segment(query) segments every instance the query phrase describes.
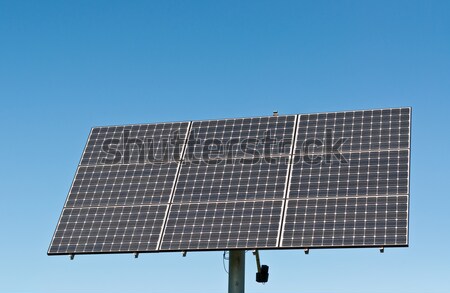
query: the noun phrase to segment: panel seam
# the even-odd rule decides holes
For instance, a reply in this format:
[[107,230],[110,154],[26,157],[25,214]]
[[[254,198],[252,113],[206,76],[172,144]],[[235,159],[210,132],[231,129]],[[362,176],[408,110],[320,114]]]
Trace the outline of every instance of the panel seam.
[[156,251],[162,250],[161,249],[162,243],[165,233],[169,216],[173,202],[174,197],[176,188],[178,183],[178,181],[181,171],[182,166],[188,145],[189,139],[191,134],[191,130],[193,122],[191,121],[190,120],[186,134],[185,143],[184,143],[182,152],[180,158],[173,184],[168,204],[167,205],[167,211],[164,218],[163,223],[156,247]]
[[277,243],[276,247],[281,247],[283,240],[285,220],[288,197],[290,190],[290,183],[291,179],[294,160],[294,156],[296,149],[297,138],[298,132],[298,123],[301,115],[296,115],[295,120],[293,134],[293,141],[291,147],[289,160],[288,164],[288,168],[285,188],[284,192],[282,208],[281,213]]

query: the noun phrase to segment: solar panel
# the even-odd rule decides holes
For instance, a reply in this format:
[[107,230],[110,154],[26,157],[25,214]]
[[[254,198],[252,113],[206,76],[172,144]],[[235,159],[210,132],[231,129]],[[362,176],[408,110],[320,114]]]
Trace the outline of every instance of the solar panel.
[[131,164],[109,165],[85,166],[79,166],[68,198],[66,203],[66,207],[75,207],[139,205],[157,204],[168,203],[173,184],[178,166],[178,162],[169,162],[161,165],[147,164]]
[[[340,145],[341,152],[359,152],[372,150],[405,149],[409,149],[410,121],[410,108],[398,108],[394,109],[355,111],[299,115],[299,123],[297,131],[296,153],[304,152],[309,142],[309,153],[319,153],[330,152],[326,148],[329,141],[332,137],[339,138],[345,138],[347,142]],[[322,143],[322,145],[311,144],[315,139],[319,139]]]
[[395,195],[408,193],[408,185],[409,171],[408,166],[409,154],[409,150],[392,150],[388,151],[380,151],[349,153],[343,153],[347,162],[342,163],[337,160],[333,160],[328,163],[311,164],[307,162],[299,156],[294,157],[296,162],[293,166],[290,187],[289,198],[334,197],[361,196]]
[[201,160],[205,161],[219,158],[223,159],[228,158],[255,157],[267,157],[281,155],[289,155],[292,147],[295,123],[295,115],[288,116],[264,117],[217,120],[197,121],[193,121],[189,139],[189,146],[186,153],[186,160]]
[[214,250],[221,249],[259,247],[259,248],[276,247],[278,239],[279,226],[281,215],[282,200],[273,201],[271,200],[263,201],[240,201],[220,202],[173,204],[170,213],[161,247],[162,251],[193,250]]
[[157,251],[157,243],[160,236],[165,214],[166,214],[168,205],[140,205],[135,206],[96,207],[80,208],[64,208],[64,209],[50,248],[49,254],[70,254],[119,252],[142,251]]
[[[282,213],[282,200],[285,194],[288,171],[288,156],[292,148],[296,116],[266,117],[193,122],[189,138],[188,150],[178,178],[166,228],[160,250],[175,250],[186,249],[193,250],[257,247],[276,247],[278,242],[279,226]],[[197,224],[202,226],[201,230],[196,229]]]
[[408,214],[410,139],[410,108],[391,109],[300,115],[294,160],[288,194],[281,242],[280,247],[327,247],[404,246],[408,245]]
[[171,161],[179,161],[181,154],[182,144],[187,133],[189,123],[185,122],[180,122],[176,123],[144,124],[137,125],[119,126],[97,127],[92,129],[86,146],[79,165],[125,164],[130,163],[140,163],[144,162],[159,163]]
[[262,159],[251,163],[240,163],[233,160],[222,161],[217,163],[205,162],[187,162],[182,166],[175,190],[173,202],[179,203],[202,202],[256,200],[283,199],[287,179],[288,165],[285,161],[285,158],[279,158],[279,163],[271,163]]
[[187,136],[189,122],[177,123],[149,124],[123,126],[97,127],[92,129],[65,204],[48,252],[49,254],[94,253],[140,251],[156,251],[161,234],[174,184],[176,175],[179,169],[181,154]]
[[408,246],[409,161],[411,108],[391,109],[296,115],[105,127],[93,128],[85,148],[48,253],[61,254],[203,250],[343,247]]
[[338,247],[371,246],[407,246],[407,223],[408,215],[407,211],[408,201],[408,196],[376,196],[374,197],[338,197],[299,199],[287,200],[287,214],[284,223],[284,231],[281,247]]

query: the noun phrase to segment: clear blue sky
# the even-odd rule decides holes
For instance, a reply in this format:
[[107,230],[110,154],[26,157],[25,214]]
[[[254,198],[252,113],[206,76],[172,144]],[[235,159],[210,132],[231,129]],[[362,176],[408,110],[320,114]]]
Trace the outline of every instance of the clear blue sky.
[[262,252],[263,262],[270,265],[270,282],[263,286],[254,282],[255,264],[249,253],[247,259],[247,292],[450,292],[450,194],[449,190],[450,60],[450,3],[446,1],[53,1],[3,1],[0,6],[0,116],[2,161],[0,171],[0,292],[227,292],[227,276],[223,269],[221,252],[191,253],[184,259],[177,253],[145,254],[136,260],[130,255],[77,256],[73,262],[66,257],[48,257],[46,252],[91,126],[216,118],[269,115],[276,109],[281,113],[302,113],[407,106],[413,106],[412,142],[410,248],[388,249],[382,255],[376,249],[314,250],[308,256],[297,250]]

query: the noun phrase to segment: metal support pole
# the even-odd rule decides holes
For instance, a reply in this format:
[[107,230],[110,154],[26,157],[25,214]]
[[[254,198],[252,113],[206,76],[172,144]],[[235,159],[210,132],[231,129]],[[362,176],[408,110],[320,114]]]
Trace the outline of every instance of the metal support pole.
[[230,250],[229,255],[229,272],[228,293],[244,293],[245,289],[245,250]]

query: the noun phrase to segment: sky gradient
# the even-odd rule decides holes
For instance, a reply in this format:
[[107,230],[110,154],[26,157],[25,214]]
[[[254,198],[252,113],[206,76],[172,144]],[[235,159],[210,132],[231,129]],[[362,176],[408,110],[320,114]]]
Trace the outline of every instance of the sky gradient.
[[450,232],[449,154],[450,96],[450,3],[446,1],[6,1],[0,1],[0,125],[2,131],[0,180],[0,292],[227,292],[227,275],[222,266],[222,252],[190,253],[185,259],[178,253],[142,254],[137,260],[130,255],[77,256],[73,262],[67,257],[48,257],[46,253],[91,126],[179,121],[270,115],[275,110],[282,114],[289,114],[408,106],[412,107],[410,247],[386,249],[383,255],[376,249],[350,249],[312,250],[308,256],[297,250],[261,252],[262,263],[270,265],[270,282],[263,286],[254,282],[255,264],[251,254],[247,253],[246,292],[415,292],[450,292]]

